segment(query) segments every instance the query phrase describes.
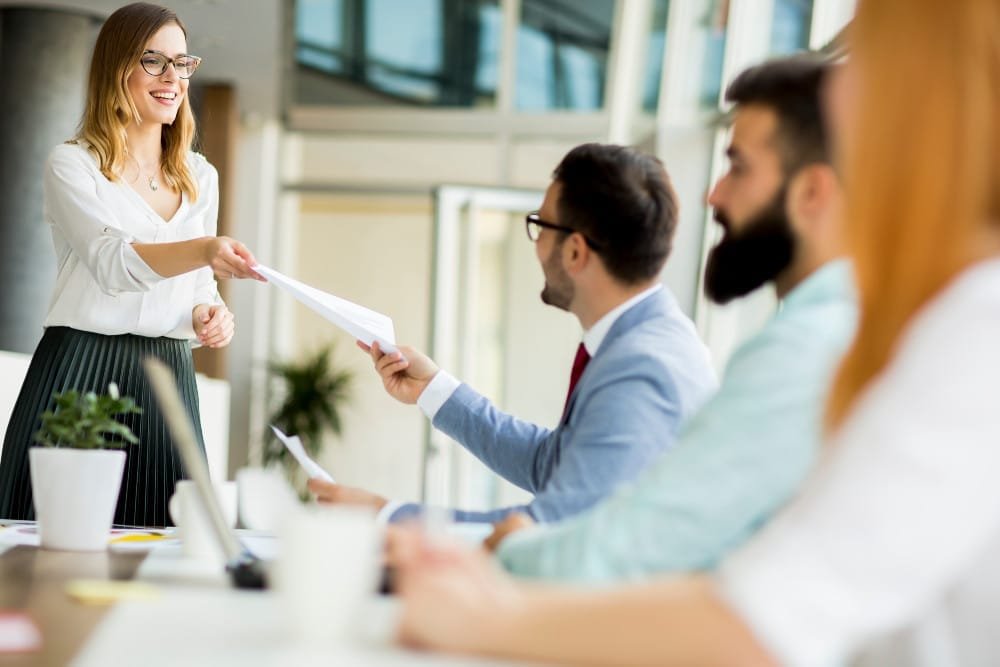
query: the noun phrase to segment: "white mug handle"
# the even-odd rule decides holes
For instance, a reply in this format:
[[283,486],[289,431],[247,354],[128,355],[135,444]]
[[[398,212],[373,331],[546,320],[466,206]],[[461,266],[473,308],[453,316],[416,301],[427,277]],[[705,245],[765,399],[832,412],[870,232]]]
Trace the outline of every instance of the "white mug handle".
[[182,512],[180,500],[180,495],[176,489],[168,503],[168,509],[170,516],[176,527],[180,528],[182,524]]

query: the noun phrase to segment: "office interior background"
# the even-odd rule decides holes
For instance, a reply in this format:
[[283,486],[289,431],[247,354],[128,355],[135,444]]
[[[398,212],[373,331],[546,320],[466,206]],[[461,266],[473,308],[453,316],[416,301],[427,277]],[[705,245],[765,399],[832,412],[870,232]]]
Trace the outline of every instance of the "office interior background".
[[[724,85],[743,68],[768,57],[823,46],[844,26],[854,9],[852,0],[167,0],[187,25],[189,51],[205,58],[190,88],[200,127],[200,147],[221,173],[220,232],[246,242],[260,261],[308,284],[390,315],[398,341],[428,352],[438,363],[520,417],[554,427],[562,408],[568,372],[581,331],[574,317],[541,304],[542,273],[524,229],[523,215],[539,206],[552,169],[571,147],[589,141],[634,144],[661,157],[678,191],[682,213],[673,251],[661,278],[698,326],[720,372],[733,347],[775,310],[768,290],[721,309],[701,297],[701,265],[718,232],[703,199],[724,165],[725,130],[719,123]],[[260,444],[275,397],[267,362],[298,360],[332,341],[335,365],[354,374],[341,437],[326,442],[320,462],[341,481],[403,500],[418,499],[475,509],[516,502],[526,497],[430,428],[418,408],[395,403],[349,336],[272,287],[246,281],[222,285],[223,295],[236,316],[237,336],[223,353],[197,353],[200,371],[228,382],[228,397],[203,417],[224,426],[211,432],[229,448],[222,475],[260,461]],[[30,354],[38,340],[55,274],[49,234],[41,214],[41,172],[49,149],[72,136],[80,116],[90,52],[101,21],[124,0],[0,0],[0,200],[0,350]]]

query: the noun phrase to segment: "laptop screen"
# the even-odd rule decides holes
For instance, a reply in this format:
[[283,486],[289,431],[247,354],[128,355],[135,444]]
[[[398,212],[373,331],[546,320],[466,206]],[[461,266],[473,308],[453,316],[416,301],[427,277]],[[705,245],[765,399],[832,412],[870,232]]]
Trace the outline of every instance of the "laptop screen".
[[226,522],[221,509],[213,491],[206,460],[197,442],[192,423],[182,403],[172,371],[161,361],[151,357],[144,360],[144,367],[165,420],[173,442],[188,474],[195,485],[199,499],[228,562],[233,562],[246,555],[246,551]]

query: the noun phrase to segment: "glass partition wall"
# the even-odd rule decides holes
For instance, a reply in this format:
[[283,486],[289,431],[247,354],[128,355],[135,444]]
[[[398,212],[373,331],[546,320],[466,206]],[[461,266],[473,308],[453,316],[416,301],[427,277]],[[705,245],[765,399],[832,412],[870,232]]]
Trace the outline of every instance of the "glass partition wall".
[[[526,237],[525,213],[537,209],[544,193],[536,191],[478,187],[444,186],[435,190],[435,258],[432,286],[431,352],[435,359],[508,412],[549,427],[556,425],[566,391],[565,374],[550,370],[568,368],[579,337],[579,327],[572,315],[544,305],[538,298],[545,281],[531,241]],[[428,430],[425,494],[430,502],[455,503],[469,509],[481,509],[526,501],[527,494],[488,472],[482,464],[439,432]]]

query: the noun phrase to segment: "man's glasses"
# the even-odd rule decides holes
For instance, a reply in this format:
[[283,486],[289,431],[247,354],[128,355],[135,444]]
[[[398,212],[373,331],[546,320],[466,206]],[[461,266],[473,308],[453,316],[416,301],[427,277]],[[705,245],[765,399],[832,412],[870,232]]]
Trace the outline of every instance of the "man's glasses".
[[537,242],[543,228],[547,228],[563,232],[569,234],[578,233],[582,236],[589,247],[594,250],[600,250],[601,246],[593,241],[584,234],[573,228],[548,222],[541,219],[537,211],[528,214],[525,218],[526,230],[528,238],[533,242]]
[[159,51],[145,50],[140,59],[140,63],[145,72],[151,76],[157,77],[164,74],[168,65],[172,63],[178,76],[183,79],[189,79],[203,60],[198,56],[183,54],[171,59]]

